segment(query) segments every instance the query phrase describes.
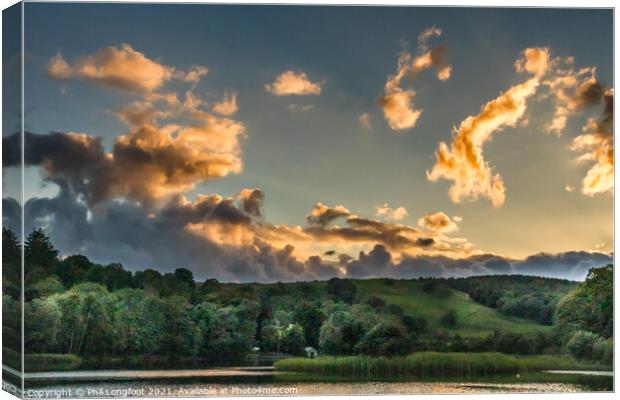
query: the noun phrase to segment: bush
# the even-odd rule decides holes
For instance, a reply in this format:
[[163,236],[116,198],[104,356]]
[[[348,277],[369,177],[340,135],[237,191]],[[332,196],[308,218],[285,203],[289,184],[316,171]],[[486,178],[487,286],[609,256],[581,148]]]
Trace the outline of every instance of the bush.
[[404,310],[400,305],[394,304],[390,304],[386,307],[386,311],[391,314],[401,317],[404,315]]
[[593,356],[594,360],[606,365],[610,365],[613,364],[613,351],[614,353],[613,344],[612,338],[604,340],[600,340],[595,343],[593,347]]
[[428,322],[425,318],[421,317],[416,318],[408,315],[404,315],[401,320],[402,323],[409,333],[418,334],[427,332],[428,327]]
[[599,336],[592,332],[580,330],[582,331],[577,331],[567,343],[566,346],[568,352],[576,358],[582,360],[589,360],[593,359],[595,346],[600,346],[599,343],[603,341]]
[[456,327],[458,324],[458,318],[457,314],[455,310],[448,310],[441,318],[440,320],[441,324],[447,327]]
[[386,303],[385,302],[384,300],[378,297],[374,296],[373,296],[369,298],[368,299],[366,302],[368,305],[375,309],[378,309],[384,307]]

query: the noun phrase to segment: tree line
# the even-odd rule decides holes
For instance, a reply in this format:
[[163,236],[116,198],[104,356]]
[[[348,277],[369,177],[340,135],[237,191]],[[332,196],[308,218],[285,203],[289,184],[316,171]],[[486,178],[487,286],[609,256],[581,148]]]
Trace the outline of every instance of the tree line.
[[[116,263],[100,265],[81,255],[62,257],[41,229],[32,232],[24,242],[25,274],[25,353],[57,353],[93,357],[113,355],[151,357],[203,357],[213,362],[241,360],[256,347],[265,352],[303,355],[305,346],[313,346],[323,354],[388,356],[402,355],[421,350],[454,351],[497,351],[514,354],[537,354],[569,351],[577,357],[595,359],[607,358],[611,339],[612,281],[611,266],[592,270],[586,281],[555,302],[551,320],[558,328],[547,334],[530,335],[508,332],[497,332],[481,338],[464,338],[453,332],[460,322],[454,310],[446,310],[439,320],[444,329],[432,329],[425,318],[408,314],[397,304],[387,304],[382,298],[359,296],[354,281],[334,278],[326,282],[309,282],[260,284],[223,284],[214,279],[196,282],[190,269],[181,268],[165,273],[150,269],[133,272]],[[9,318],[19,310],[21,246],[11,230],[3,229],[3,308],[5,319],[3,334],[5,346],[19,348],[20,326]],[[489,297],[491,285],[480,281],[451,281],[423,280],[425,290],[449,294],[449,286],[465,291],[482,302]],[[501,294],[492,307],[505,303]],[[517,286],[521,278],[513,277]]]

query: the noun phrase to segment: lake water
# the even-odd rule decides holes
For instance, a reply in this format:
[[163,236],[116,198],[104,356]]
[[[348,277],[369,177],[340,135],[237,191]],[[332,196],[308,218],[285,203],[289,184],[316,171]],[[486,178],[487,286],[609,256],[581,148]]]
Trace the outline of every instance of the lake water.
[[80,397],[105,398],[110,397],[198,397],[324,395],[434,394],[517,392],[523,393],[576,392],[588,391],[588,388],[572,383],[524,383],[517,382],[503,383],[469,382],[362,382],[298,383],[290,379],[282,381],[279,374],[270,367],[228,367],[222,368],[183,370],[109,371],[78,371],[33,373],[27,374],[30,389],[25,390],[25,397],[33,398]]
[[303,383],[299,384],[267,383],[248,383],[244,384],[139,382],[125,381],[127,382],[109,382],[46,386],[27,391],[25,395],[30,398],[55,397],[56,392],[62,397],[179,397],[271,396],[316,395],[375,395],[398,394],[451,394],[511,392],[528,393],[554,393],[581,392],[585,389],[577,385],[558,383],[489,384],[482,383],[418,382],[374,382],[352,383]]

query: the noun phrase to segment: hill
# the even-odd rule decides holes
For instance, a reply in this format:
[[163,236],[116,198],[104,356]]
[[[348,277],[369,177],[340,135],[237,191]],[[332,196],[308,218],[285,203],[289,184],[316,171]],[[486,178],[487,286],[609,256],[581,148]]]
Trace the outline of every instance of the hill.
[[[567,293],[576,283],[562,280],[532,277],[516,276],[487,276],[461,280],[435,279],[404,280],[382,279],[351,280],[357,289],[353,302],[364,303],[373,298],[381,298],[387,306],[394,305],[401,306],[405,314],[414,317],[427,319],[430,330],[441,330],[464,337],[482,337],[497,331],[528,334],[551,331],[551,326],[531,319],[512,316],[502,313],[499,308],[481,304],[465,291],[478,286],[474,285],[483,281],[486,286],[507,289],[517,287],[525,279],[530,288],[546,289],[546,295],[558,298]],[[242,299],[256,300],[262,296],[269,296],[274,309],[286,310],[294,308],[297,302],[314,300],[321,301],[329,299],[326,282],[308,282],[261,284],[238,284],[222,283],[217,290],[210,293],[209,297],[215,301],[224,301],[230,304],[238,304]],[[455,326],[447,326],[440,321],[442,317],[448,310],[455,310],[459,323]]]
[[[391,281],[383,279],[355,280],[361,302],[373,296],[381,298],[388,304],[395,304],[401,306],[406,314],[427,319],[431,329],[442,329],[459,334],[464,337],[478,337],[485,336],[497,330],[509,332],[522,333],[548,332],[551,327],[526,319],[507,316],[502,314],[497,310],[478,303],[471,299],[468,294],[441,284],[430,290],[424,281],[410,280],[399,280]],[[459,323],[456,327],[447,327],[440,323],[440,318],[449,310],[455,310]]]

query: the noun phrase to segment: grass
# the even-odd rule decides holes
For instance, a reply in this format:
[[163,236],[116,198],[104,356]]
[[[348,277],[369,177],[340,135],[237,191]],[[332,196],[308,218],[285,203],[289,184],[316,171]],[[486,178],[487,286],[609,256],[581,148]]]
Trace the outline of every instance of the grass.
[[[26,372],[62,371],[77,369],[83,361],[79,356],[72,354],[53,354],[37,353],[35,354],[26,354],[24,366]],[[6,347],[2,347],[3,363],[4,364],[16,370],[21,370],[21,354],[12,349]]]
[[62,371],[73,370],[77,369],[83,360],[78,356],[73,354],[27,354],[25,358],[25,368],[26,372]]
[[388,358],[380,357],[376,358],[364,356],[332,357],[320,357],[315,359],[301,358],[290,358],[277,361],[275,367],[276,371],[312,374],[327,376],[346,376],[366,379],[380,377],[454,377],[463,378],[511,374],[549,370],[584,370],[603,369],[599,366],[579,363],[568,357],[558,356],[514,356],[497,353],[454,353],[420,352],[408,356]]
[[[428,293],[423,290],[423,283],[410,280],[394,280],[387,283],[382,279],[354,280],[358,290],[358,300],[364,302],[368,297],[375,296],[381,298],[387,303],[400,305],[408,315],[427,318],[432,329],[442,329],[454,333],[458,333],[464,337],[481,337],[489,334],[496,330],[519,333],[525,333],[548,332],[552,327],[539,324],[530,320],[507,316],[500,313],[496,310],[477,303],[470,299],[467,294],[444,286],[439,290]],[[439,321],[442,315],[449,309],[454,309],[458,315],[459,325],[452,328],[443,326]]]

